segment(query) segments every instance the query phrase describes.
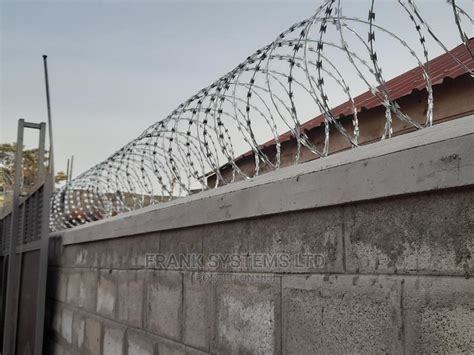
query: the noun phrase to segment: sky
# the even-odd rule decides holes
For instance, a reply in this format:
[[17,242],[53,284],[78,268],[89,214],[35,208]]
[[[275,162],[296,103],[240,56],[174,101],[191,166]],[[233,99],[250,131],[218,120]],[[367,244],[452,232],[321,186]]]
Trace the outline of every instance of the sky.
[[[233,68],[255,50],[275,39],[277,35],[292,24],[310,16],[321,2],[306,0],[276,1],[265,0],[243,1],[210,0],[166,1],[0,1],[0,28],[1,32],[0,75],[1,101],[0,142],[15,141],[17,120],[21,118],[35,122],[47,120],[46,111],[42,56],[47,53],[49,65],[56,164],[56,170],[66,170],[66,159],[73,154],[75,159],[74,176],[101,161],[141,133],[146,128],[164,117],[193,94]],[[424,3],[441,27],[446,8],[429,5],[443,0],[425,1]],[[451,49],[459,41],[459,37],[446,37]],[[394,65],[394,73],[406,70],[401,63]],[[464,0],[468,10],[472,11],[472,2]],[[354,0],[348,4],[355,9],[360,5]],[[27,136],[31,145],[33,137],[31,133]]]

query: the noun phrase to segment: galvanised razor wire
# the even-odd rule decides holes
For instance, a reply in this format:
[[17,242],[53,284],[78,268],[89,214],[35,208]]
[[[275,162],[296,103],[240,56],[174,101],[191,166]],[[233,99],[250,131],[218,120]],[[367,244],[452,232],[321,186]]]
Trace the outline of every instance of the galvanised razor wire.
[[[429,61],[428,43],[446,52],[472,76],[473,72],[451,53],[427,21],[415,0],[393,0],[395,24],[388,25],[377,21],[377,3],[373,0],[365,1],[367,18],[362,18],[345,12],[344,0],[325,0],[312,16],[292,26],[281,34],[271,43],[256,51],[234,69],[194,95],[180,105],[167,117],[148,128],[142,134],[105,160],[82,174],[61,188],[53,197],[50,226],[52,231],[57,231],[190,194],[256,176],[263,171],[277,169],[282,166],[282,145],[280,134],[289,131],[297,147],[292,163],[300,162],[302,150],[307,150],[316,157],[323,157],[329,154],[330,140],[335,135],[342,137],[350,147],[358,147],[360,132],[357,107],[352,92],[360,87],[367,89],[379,100],[385,111],[385,124],[380,139],[391,138],[394,120],[400,120],[416,129],[432,126],[434,101]],[[405,54],[420,68],[427,92],[426,117],[421,123],[405,112],[396,101],[391,99],[382,68],[392,63],[377,48],[387,48],[388,43],[393,50],[390,56]],[[452,31],[465,45],[471,55],[468,45],[469,37],[462,26],[472,26],[472,17],[453,0],[440,1],[435,6],[446,8],[446,18],[443,31]],[[323,141],[317,145],[301,126],[303,120],[314,117],[317,112],[324,118]],[[330,109],[343,98],[351,104],[352,121],[344,126]],[[235,159],[242,150],[251,152],[252,160],[245,167]],[[270,149],[261,145],[269,139],[274,139]]]

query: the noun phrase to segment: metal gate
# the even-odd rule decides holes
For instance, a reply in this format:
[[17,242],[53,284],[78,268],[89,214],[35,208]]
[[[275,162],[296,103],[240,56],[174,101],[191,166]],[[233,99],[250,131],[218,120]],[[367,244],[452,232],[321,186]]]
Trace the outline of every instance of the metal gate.
[[[49,208],[53,184],[53,180],[51,172],[45,168],[45,145],[46,123],[39,124],[27,122],[21,119],[18,125],[17,149],[15,159],[15,171],[12,206],[9,212],[0,217],[0,239],[1,243],[0,270],[1,289],[0,298],[0,316],[2,336],[1,341],[2,354],[6,355],[21,354],[42,354],[44,326],[49,230]],[[25,128],[35,129],[39,131],[39,141],[37,171],[35,184],[25,194],[25,189],[21,186],[23,167],[23,140]]]

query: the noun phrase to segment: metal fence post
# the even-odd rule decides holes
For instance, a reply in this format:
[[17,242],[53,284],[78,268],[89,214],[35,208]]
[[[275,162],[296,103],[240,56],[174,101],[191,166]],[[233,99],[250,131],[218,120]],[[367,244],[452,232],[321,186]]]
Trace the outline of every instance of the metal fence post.
[[18,130],[15,163],[15,175],[13,197],[12,221],[10,238],[9,255],[7,283],[5,317],[5,323],[3,346],[3,354],[8,355],[13,354],[15,350],[16,340],[15,336],[17,325],[17,314],[16,310],[18,302],[18,294],[17,289],[19,286],[19,277],[16,250],[20,220],[20,196],[22,169],[23,141],[24,135],[24,119],[20,119],[18,123]]

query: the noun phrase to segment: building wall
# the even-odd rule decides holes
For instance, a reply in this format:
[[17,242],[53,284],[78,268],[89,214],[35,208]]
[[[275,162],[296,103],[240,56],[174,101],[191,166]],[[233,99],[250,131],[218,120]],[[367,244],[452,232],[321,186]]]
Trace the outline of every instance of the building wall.
[[[433,120],[435,124],[474,113],[474,80],[467,73],[454,79],[447,78],[440,84],[433,86],[434,107]],[[366,144],[379,141],[383,135],[385,123],[385,110],[382,106],[367,110],[362,110],[358,115],[360,133],[359,144]],[[401,98],[397,100],[401,110],[418,123],[425,124],[426,120],[427,98],[427,91],[415,91],[410,95]],[[297,143],[293,139],[282,143],[281,148],[281,166],[287,166],[295,164],[295,159],[297,152]],[[329,152],[333,153],[351,148],[346,139],[335,128],[331,127]],[[324,146],[324,127],[317,127],[306,132],[312,143],[322,152]],[[255,159],[253,155],[239,160],[237,164],[242,171],[252,177],[255,172]],[[396,117],[393,117],[393,136],[400,135],[414,130],[412,126]],[[305,162],[319,157],[306,148],[302,146],[300,162]],[[339,119],[348,132],[353,132],[352,116]],[[272,146],[262,150],[271,160],[275,161],[276,148]],[[232,180],[232,170],[228,168],[222,170],[222,176],[227,182]],[[272,168],[262,162],[260,168],[260,174],[270,171]],[[208,177],[208,186],[215,186],[215,174]],[[236,181],[241,180],[242,176],[236,175]]]
[[[471,116],[387,141],[267,174],[252,181],[245,181],[170,203],[72,229],[55,236],[51,246],[48,280],[48,354],[194,354],[215,353],[229,354],[426,353],[474,353],[474,266],[472,256],[474,249],[474,160],[472,156],[474,129]],[[210,255],[290,255],[290,264],[276,267],[253,264],[235,265],[229,260],[215,268],[207,261],[200,267],[165,267],[159,270],[147,264],[145,254],[202,255],[206,261]],[[321,262],[306,264],[297,259],[302,255],[318,255]]]

